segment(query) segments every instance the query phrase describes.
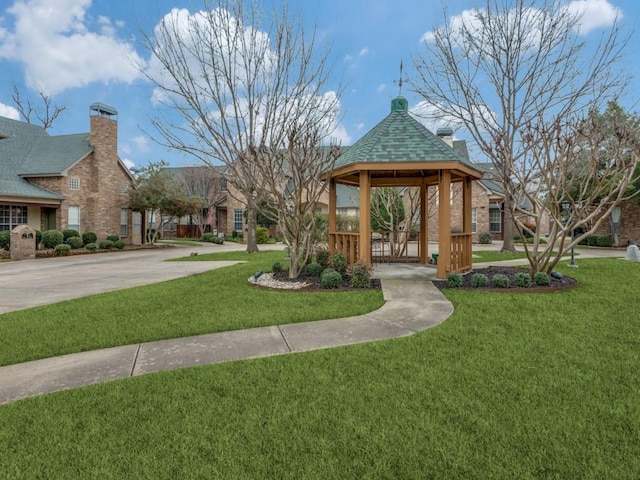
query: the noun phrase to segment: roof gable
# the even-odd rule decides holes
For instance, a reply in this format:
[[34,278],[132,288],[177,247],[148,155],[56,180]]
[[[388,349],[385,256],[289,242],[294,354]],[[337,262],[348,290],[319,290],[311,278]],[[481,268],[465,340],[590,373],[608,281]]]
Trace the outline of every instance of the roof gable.
[[35,176],[62,175],[71,167],[87,155],[92,152],[93,148],[89,143],[89,133],[55,136],[40,138],[36,143],[25,159],[20,172],[20,176]]

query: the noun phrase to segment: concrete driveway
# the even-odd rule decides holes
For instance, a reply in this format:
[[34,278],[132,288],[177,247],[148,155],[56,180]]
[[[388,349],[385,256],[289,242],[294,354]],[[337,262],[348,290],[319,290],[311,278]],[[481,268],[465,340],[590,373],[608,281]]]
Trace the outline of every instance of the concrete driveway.
[[[245,246],[236,244],[219,246],[214,244],[197,247],[174,247],[71,256],[0,263],[0,313],[4,313],[109,291],[161,282],[200,273],[233,264],[238,262],[166,262],[165,260],[187,256],[194,252],[201,254],[221,251],[244,250]],[[272,248],[282,246],[268,246]]]

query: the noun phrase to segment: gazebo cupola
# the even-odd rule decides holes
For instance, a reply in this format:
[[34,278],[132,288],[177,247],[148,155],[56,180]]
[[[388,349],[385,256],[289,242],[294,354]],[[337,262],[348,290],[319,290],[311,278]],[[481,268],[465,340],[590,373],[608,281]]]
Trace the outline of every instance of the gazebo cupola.
[[[322,178],[329,181],[329,247],[331,251],[342,250],[352,260],[361,260],[372,265],[370,208],[371,187],[420,187],[420,231],[418,237],[420,262],[426,264],[428,256],[427,201],[427,187],[438,186],[439,254],[437,276],[442,279],[450,272],[471,269],[471,186],[473,181],[482,178],[482,174],[463,156],[410,115],[406,98],[399,96],[391,100],[391,112],[336,160],[335,169]],[[360,232],[336,232],[336,184],[342,184],[359,187]],[[451,234],[451,217],[450,193],[453,182],[462,182],[463,222],[463,233]]]

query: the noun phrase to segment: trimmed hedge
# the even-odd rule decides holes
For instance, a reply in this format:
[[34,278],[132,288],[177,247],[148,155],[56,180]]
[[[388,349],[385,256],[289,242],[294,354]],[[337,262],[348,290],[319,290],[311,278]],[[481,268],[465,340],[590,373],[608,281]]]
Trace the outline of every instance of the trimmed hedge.
[[80,237],[80,233],[77,230],[73,229],[66,229],[62,231],[64,244],[67,240],[72,237]]
[[82,234],[82,240],[85,245],[87,244],[94,243],[97,241],[97,235],[93,232],[88,231]]
[[71,248],[71,246],[67,244],[59,244],[55,246],[55,251],[56,255],[62,256],[65,255],[69,255]]
[[56,246],[64,243],[64,237],[62,232],[57,230],[49,230],[42,233],[42,243],[45,248],[50,249],[54,249]]
[[334,289],[339,287],[342,282],[342,277],[339,272],[331,268],[329,268],[324,270],[321,276],[321,284],[323,288],[328,289]]
[[100,249],[110,249],[114,246],[114,242],[110,240],[106,239],[105,240],[101,240],[98,245]]
[[269,229],[264,227],[257,227],[256,230],[256,240],[257,244],[265,244],[268,242],[269,238]]
[[65,241],[66,244],[70,246],[71,249],[78,249],[82,247],[83,243],[82,239],[78,236],[70,236],[72,237],[68,237]]
[[9,250],[10,248],[10,232],[11,231],[8,230],[4,231],[0,231],[0,249]]

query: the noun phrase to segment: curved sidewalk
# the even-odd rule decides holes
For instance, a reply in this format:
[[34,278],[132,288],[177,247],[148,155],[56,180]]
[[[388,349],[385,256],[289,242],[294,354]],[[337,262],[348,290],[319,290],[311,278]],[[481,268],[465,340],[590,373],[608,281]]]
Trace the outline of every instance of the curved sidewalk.
[[0,368],[0,405],[28,397],[129,377],[179,368],[328,348],[410,335],[440,323],[452,314],[453,306],[431,282],[436,269],[423,266],[396,264],[375,266],[376,277],[380,278],[386,303],[379,309],[361,316],[233,331],[123,346],[44,359]]

